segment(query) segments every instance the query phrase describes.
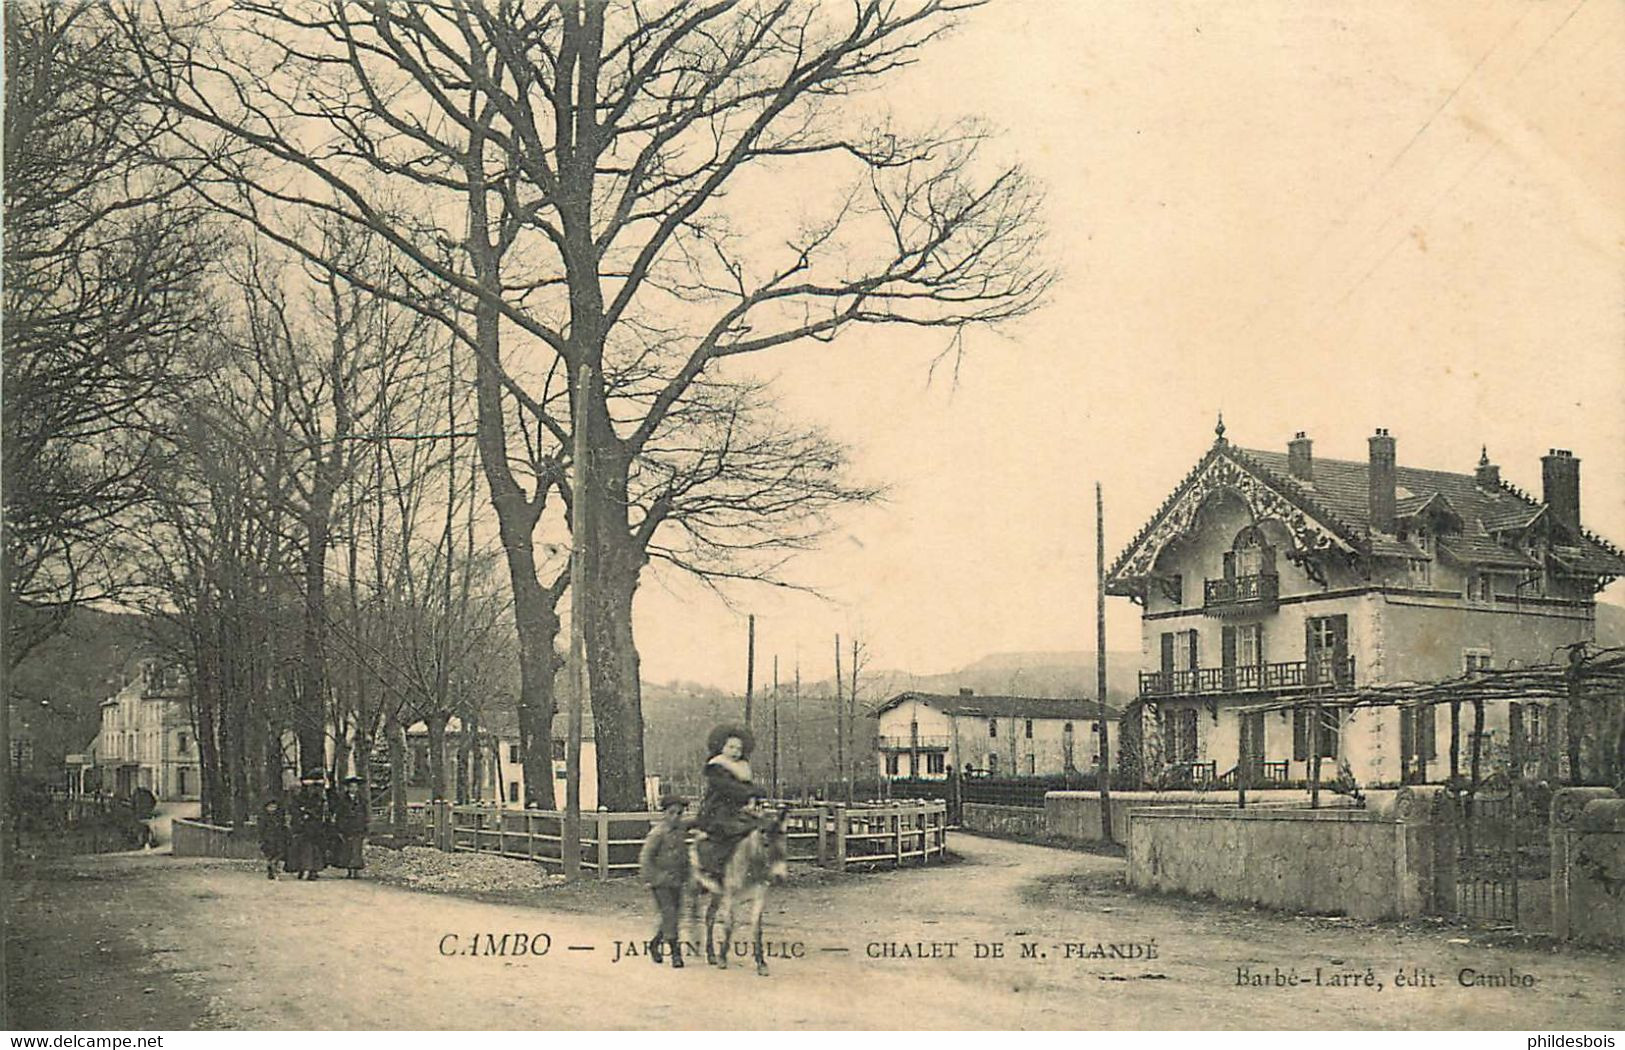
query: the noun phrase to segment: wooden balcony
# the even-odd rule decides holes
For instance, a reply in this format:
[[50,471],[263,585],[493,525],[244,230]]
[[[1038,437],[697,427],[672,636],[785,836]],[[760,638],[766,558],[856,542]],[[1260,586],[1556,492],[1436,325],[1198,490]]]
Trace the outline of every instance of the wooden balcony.
[[1202,668],[1164,672],[1139,672],[1139,696],[1143,698],[1265,692],[1321,687],[1348,687],[1354,684],[1354,659],[1349,657],[1340,664],[1330,661],[1295,661],[1245,666]]
[[950,746],[950,738],[946,736],[878,736],[877,741],[877,749],[883,751],[947,751]]
[[1279,590],[1279,576],[1273,572],[1234,577],[1205,580],[1203,611],[1209,615],[1222,616],[1273,610],[1278,606]]

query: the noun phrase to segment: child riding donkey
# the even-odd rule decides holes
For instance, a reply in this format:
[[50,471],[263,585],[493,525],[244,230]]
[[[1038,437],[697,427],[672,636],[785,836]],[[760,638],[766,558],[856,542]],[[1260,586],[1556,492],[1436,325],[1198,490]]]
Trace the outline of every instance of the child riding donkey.
[[[759,815],[746,808],[750,802],[767,794],[756,785],[747,759],[754,740],[747,729],[723,726],[713,731],[708,740],[709,759],[705,769],[705,792],[697,824],[701,834],[695,849],[693,906],[697,918],[703,896],[707,961],[726,968],[735,922],[736,909],[743,908],[746,928],[751,931],[758,974],[767,975],[762,936],[762,913],[768,884],[786,879],[785,810],[775,815]],[[720,911],[723,929],[720,953],[716,951],[713,935]]]

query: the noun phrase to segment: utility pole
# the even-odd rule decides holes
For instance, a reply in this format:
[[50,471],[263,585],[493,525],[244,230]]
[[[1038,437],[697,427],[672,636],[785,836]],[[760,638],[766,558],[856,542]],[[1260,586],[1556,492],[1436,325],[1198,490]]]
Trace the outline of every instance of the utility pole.
[[779,684],[778,657],[775,653],[773,660],[773,684],[771,718],[771,755],[772,759],[771,786],[772,798],[779,798],[780,775],[779,700]]
[[848,802],[852,803],[860,760],[857,747],[856,722],[860,644],[858,639],[854,638],[852,642],[851,663],[851,680],[848,695],[848,734],[850,757],[852,772],[848,788]]
[[801,679],[798,653],[795,667],[794,688],[794,716],[796,728],[795,740],[796,744],[797,781],[802,791],[806,791],[805,764],[805,752],[803,744],[801,694]]
[[755,617],[752,613],[748,618],[747,671],[747,678],[745,698],[745,711],[744,716],[746,730],[752,729],[755,632]]
[[1113,842],[1110,799],[1109,731],[1106,700],[1107,692],[1104,541],[1103,497],[1101,483],[1096,482],[1097,521],[1097,604],[1096,644],[1098,720],[1098,786],[1101,808],[1101,825],[1103,839],[1108,843]]
[[574,429],[572,483],[576,497],[572,503],[571,604],[571,628],[569,660],[571,668],[565,756],[566,772],[566,795],[561,847],[563,878],[573,881],[580,878],[580,846],[581,824],[580,801],[580,765],[583,715],[582,707],[588,684],[584,639],[584,626],[586,615],[584,549],[590,538],[586,518],[591,500],[587,489],[591,483],[588,465],[588,425],[590,366],[583,363],[578,372],[576,402],[572,413]]
[[840,635],[835,634],[835,703],[837,766],[838,785],[845,781],[844,714],[842,699],[842,672]]

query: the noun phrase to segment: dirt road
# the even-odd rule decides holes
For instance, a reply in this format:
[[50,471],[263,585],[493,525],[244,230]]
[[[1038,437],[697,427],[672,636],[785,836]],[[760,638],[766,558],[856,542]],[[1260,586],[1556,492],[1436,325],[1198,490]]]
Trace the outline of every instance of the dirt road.
[[[799,876],[770,901],[771,978],[758,978],[748,964],[724,972],[698,964],[680,972],[654,966],[641,954],[649,923],[644,891],[628,883],[548,891],[532,904],[486,903],[337,879],[270,882],[250,863],[147,857],[82,858],[14,890],[7,922],[14,1024],[62,1029],[134,1026],[302,1029],[715,1028],[1613,1028],[1625,1023],[1625,966],[1619,956],[1486,945],[1481,935],[1445,927],[1408,929],[1286,917],[1125,893],[1120,860],[956,835],[960,864],[901,873]],[[1494,978],[1517,987],[1462,986],[1462,971]],[[521,933],[531,946],[544,934],[547,954],[513,954]],[[487,954],[486,935],[508,936],[506,956]],[[1395,985],[1401,972],[1419,987]]]

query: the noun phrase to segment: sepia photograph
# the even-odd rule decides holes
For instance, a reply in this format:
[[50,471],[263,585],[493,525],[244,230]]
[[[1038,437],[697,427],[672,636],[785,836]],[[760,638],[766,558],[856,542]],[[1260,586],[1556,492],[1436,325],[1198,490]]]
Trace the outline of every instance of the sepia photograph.
[[190,1033],[372,1033],[472,1031],[1075,1031],[1304,1033],[1500,1031],[1537,1048],[1614,1046],[1625,1014],[1625,4],[1614,0],[1166,0],[4,0],[3,494],[3,1017],[14,1046],[159,1048]]

